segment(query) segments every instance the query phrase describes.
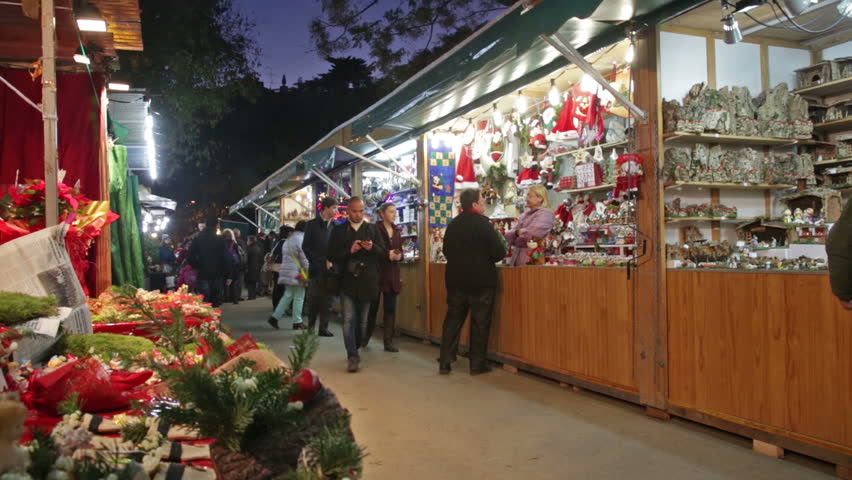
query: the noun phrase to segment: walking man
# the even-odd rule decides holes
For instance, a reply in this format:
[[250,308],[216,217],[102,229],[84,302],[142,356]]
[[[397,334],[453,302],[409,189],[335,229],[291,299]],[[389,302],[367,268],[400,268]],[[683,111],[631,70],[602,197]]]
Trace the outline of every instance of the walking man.
[[205,221],[205,227],[191,244],[188,257],[188,262],[197,273],[198,285],[198,290],[213,307],[221,306],[223,284],[228,266],[228,260],[225,240],[217,235],[218,224],[218,217],[212,216]]
[[334,227],[334,219],[337,213],[338,201],[330,197],[324,197],[321,202],[321,210],[319,215],[307,224],[302,244],[302,248],[309,262],[309,283],[307,291],[308,328],[312,330],[319,318],[319,336],[332,337],[332,333],[328,330],[331,298],[337,292],[330,292],[327,286],[327,281],[332,265],[328,262],[327,257],[329,238]]
[[443,326],[440,359],[440,374],[450,374],[452,364],[456,359],[461,331],[469,312],[471,315],[470,344],[470,375],[490,372],[486,359],[486,353],[498,283],[498,276],[495,264],[506,256],[506,248],[499,235],[485,215],[485,202],[478,189],[466,189],[460,195],[461,213],[452,220],[446,229],[443,251],[447,259],[446,284],[448,309]]
[[353,373],[358,371],[360,362],[359,349],[361,345],[363,327],[369,315],[371,305],[379,293],[379,261],[389,253],[383,246],[375,226],[364,220],[365,203],[358,197],[351,197],[348,207],[348,221],[334,228],[329,244],[329,257],[342,274],[343,332],[348,360],[348,372]]

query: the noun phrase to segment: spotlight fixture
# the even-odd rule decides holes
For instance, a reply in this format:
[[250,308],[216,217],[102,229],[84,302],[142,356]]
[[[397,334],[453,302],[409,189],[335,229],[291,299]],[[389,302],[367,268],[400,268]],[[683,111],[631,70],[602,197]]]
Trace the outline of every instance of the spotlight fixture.
[[844,0],[838,4],[837,9],[840,14],[847,17],[852,17],[852,0]]
[[107,32],[107,25],[101,14],[99,9],[87,1],[81,4],[74,12],[78,27],[80,31],[99,32]]
[[129,91],[130,89],[130,85],[126,83],[120,82],[109,82],[108,84],[108,88],[109,90],[120,91]]
[[90,65],[91,62],[89,58],[85,53],[82,47],[77,49],[77,50],[73,56],[74,62],[85,65]]
[[519,90],[517,100],[516,98],[515,108],[519,114],[525,113],[528,107],[526,97],[523,96],[522,91]]
[[736,19],[733,15],[728,15],[722,19],[722,24],[724,35],[724,43],[732,45],[742,41],[743,36]]
[[795,16],[799,15],[805,11],[812,4],[811,0],[784,0],[781,2],[786,10],[790,16]]
[[[557,107],[561,102],[561,94],[557,87],[556,88],[555,79],[550,80],[551,85],[551,89],[549,90],[548,97],[548,101],[552,107]],[[852,0],[848,0],[848,1],[852,1]]]

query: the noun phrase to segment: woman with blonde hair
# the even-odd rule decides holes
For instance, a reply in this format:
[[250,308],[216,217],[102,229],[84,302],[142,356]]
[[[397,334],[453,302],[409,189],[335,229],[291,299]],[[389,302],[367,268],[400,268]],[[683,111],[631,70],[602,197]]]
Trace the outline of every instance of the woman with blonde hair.
[[541,241],[547,236],[553,227],[555,216],[551,208],[547,190],[544,186],[539,184],[531,187],[527,193],[526,198],[527,209],[521,216],[514,228],[505,234],[506,241],[512,246],[512,254],[508,265],[515,266],[526,265],[530,260],[527,244],[532,240]]

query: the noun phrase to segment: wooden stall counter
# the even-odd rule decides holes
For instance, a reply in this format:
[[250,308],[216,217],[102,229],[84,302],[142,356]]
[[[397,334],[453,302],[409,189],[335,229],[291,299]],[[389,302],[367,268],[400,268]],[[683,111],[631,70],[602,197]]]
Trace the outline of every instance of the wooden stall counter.
[[[594,268],[531,266],[529,267],[499,267],[501,287],[491,331],[489,354],[496,360],[564,382],[581,386],[627,400],[638,402],[637,387],[634,370],[633,280],[628,280],[626,268]],[[445,264],[432,264],[429,289],[430,317],[430,335],[433,340],[440,340],[446,309]],[[461,341],[467,345],[468,329],[466,325]]]
[[831,293],[828,276],[824,273],[736,272],[669,270],[667,274],[669,378],[669,410],[673,413],[841,464],[852,459],[852,322],[852,314],[841,307]]

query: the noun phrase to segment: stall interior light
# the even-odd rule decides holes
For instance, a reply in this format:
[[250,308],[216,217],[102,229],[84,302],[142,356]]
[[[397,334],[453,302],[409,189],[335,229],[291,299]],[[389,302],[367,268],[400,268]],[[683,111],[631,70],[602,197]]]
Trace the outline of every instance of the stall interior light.
[[515,105],[515,109],[516,109],[518,113],[522,114],[526,112],[528,105],[526,98],[523,96],[522,91],[519,90]]
[[503,124],[503,116],[501,112],[499,110],[496,101],[493,105],[493,122],[494,126],[499,127]]
[[742,41],[743,36],[736,19],[733,15],[728,15],[722,19],[722,24],[724,35],[724,43],[732,45]]
[[149,174],[152,180],[157,180],[156,146],[153,129],[154,125],[153,116],[149,114],[146,116],[144,136],[146,142],[146,146],[149,168]]
[[548,93],[548,101],[553,107],[557,107],[561,102],[561,94],[555,83],[555,79],[550,79],[551,87]]
[[120,91],[129,91],[130,89],[130,85],[126,83],[120,82],[109,82],[108,84],[108,88],[109,90]]
[[78,53],[73,55],[74,62],[85,65],[89,65],[91,63],[89,57],[85,55],[81,54]]
[[629,45],[625,55],[625,62],[628,64],[632,64],[635,58],[635,43],[634,36],[631,34],[629,38]]
[[87,1],[85,2],[78,8],[74,12],[78,27],[80,31],[97,32],[107,32],[107,25],[99,9]]

